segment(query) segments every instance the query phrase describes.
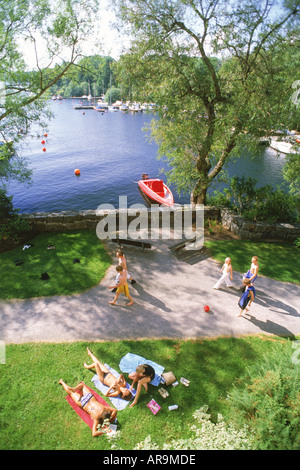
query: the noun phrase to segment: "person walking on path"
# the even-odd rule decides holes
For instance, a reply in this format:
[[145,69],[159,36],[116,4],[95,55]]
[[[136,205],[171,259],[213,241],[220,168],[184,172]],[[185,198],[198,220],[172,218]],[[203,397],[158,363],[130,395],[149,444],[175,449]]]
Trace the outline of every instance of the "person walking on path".
[[233,275],[232,271],[231,258],[227,257],[221,269],[222,275],[221,277],[214,286],[213,288],[215,289],[219,289],[222,284],[225,283],[227,287],[233,287],[232,283]]
[[127,272],[127,278],[130,282],[132,284],[136,283],[136,282],[131,276],[128,272],[127,268],[126,259],[123,251],[122,250],[118,250],[116,254],[116,257],[117,255],[119,261],[119,265],[121,265]]
[[251,262],[251,266],[249,270],[244,274],[243,279],[247,279],[252,283],[256,280],[258,273],[259,269],[258,258],[257,256],[253,256]]
[[127,271],[120,265],[116,266],[116,271],[121,274],[120,275],[119,279],[119,283],[113,286],[110,286],[107,288],[111,289],[115,289],[116,287],[116,291],[114,299],[108,302],[114,306],[118,298],[121,293],[125,295],[129,300],[129,302],[125,305],[129,306],[133,304],[134,303],[129,291],[127,280]]
[[256,292],[254,287],[249,279],[243,279],[243,284],[245,287],[244,293],[243,293],[238,302],[238,304],[241,310],[240,311],[236,316],[241,316],[244,312],[248,312],[249,310],[250,309],[246,307],[250,307],[255,297]]

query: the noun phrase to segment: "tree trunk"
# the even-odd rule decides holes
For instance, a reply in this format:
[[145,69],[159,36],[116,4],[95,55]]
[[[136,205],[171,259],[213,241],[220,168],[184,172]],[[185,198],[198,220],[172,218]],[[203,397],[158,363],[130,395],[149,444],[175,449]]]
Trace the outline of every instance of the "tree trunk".
[[205,204],[208,187],[208,185],[198,180],[191,194],[191,199],[190,197],[191,205],[194,206],[197,204]]

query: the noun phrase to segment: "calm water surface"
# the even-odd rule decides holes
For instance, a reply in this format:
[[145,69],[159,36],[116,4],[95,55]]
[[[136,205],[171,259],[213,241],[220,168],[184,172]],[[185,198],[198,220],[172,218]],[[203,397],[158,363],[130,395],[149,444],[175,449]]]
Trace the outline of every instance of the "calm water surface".
[[[103,114],[92,110],[76,110],[71,107],[79,101],[71,100],[50,102],[55,116],[48,124],[48,137],[28,137],[22,151],[32,172],[32,182],[30,186],[14,182],[9,184],[9,194],[13,194],[13,204],[23,212],[96,209],[102,203],[112,204],[116,209],[119,205],[119,196],[127,196],[127,205],[144,202],[136,183],[144,171],[151,177],[161,177],[166,181],[165,175],[159,171],[167,167],[167,163],[156,159],[157,145],[147,140],[148,135],[142,130],[153,118],[153,114],[137,113],[108,112]],[[271,184],[275,186],[282,183],[282,170],[285,160],[284,154],[277,157],[276,152],[269,148],[262,148],[261,153],[252,158],[245,153],[240,160],[238,170],[229,165],[227,173],[255,177],[260,185]],[[171,186],[176,203],[189,203],[189,196],[181,196],[181,198]],[[79,177],[74,174],[75,168],[79,168],[81,173]],[[42,152],[44,146],[47,152]],[[40,143],[44,138],[45,144]]]

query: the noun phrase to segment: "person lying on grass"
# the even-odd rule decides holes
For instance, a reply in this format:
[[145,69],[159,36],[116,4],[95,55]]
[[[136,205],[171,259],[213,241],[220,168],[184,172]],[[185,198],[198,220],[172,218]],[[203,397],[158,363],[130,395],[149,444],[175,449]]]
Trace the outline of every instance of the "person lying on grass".
[[116,409],[107,405],[104,405],[98,402],[95,397],[91,394],[90,390],[82,383],[80,383],[74,387],[69,386],[61,379],[59,382],[67,393],[67,394],[71,396],[75,403],[86,412],[90,415],[93,421],[92,436],[94,437],[102,435],[106,431],[102,430],[98,430],[98,426],[103,424],[105,420],[109,420],[111,423],[115,420],[117,413]]
[[131,405],[128,406],[132,407],[137,404],[138,398],[140,394],[142,386],[145,388],[146,392],[148,391],[148,383],[154,379],[155,375],[155,371],[152,366],[151,366],[147,364],[142,364],[144,365],[138,365],[135,372],[130,373],[128,376],[129,379],[133,380],[132,384],[130,388],[132,390],[134,384],[137,382],[137,390],[135,398]]
[[112,397],[119,397],[125,400],[130,401],[132,398],[132,394],[130,390],[126,386],[126,381],[123,374],[120,374],[119,378],[117,379],[112,375],[105,365],[101,363],[93,353],[87,347],[87,353],[91,358],[93,362],[90,366],[84,363],[84,367],[87,369],[95,369],[100,382],[109,387],[109,388],[105,394],[105,396]]

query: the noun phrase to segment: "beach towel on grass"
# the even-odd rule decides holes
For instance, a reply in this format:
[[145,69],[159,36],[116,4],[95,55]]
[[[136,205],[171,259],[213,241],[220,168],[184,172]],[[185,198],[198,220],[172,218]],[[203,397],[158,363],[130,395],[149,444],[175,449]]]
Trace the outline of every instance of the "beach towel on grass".
[[164,367],[150,360],[148,360],[141,356],[131,353],[127,353],[121,360],[119,366],[120,370],[125,373],[135,372],[137,366],[145,364],[152,366],[155,371],[155,377],[150,383],[155,386],[159,385],[161,381],[161,375],[164,371]]
[[[118,396],[119,397],[108,397],[110,396],[106,397],[109,398],[114,407],[118,409],[118,410],[122,410],[129,404],[131,400],[129,401],[125,400],[122,398]],[[98,390],[100,390],[105,396],[105,394],[109,388],[109,387],[103,384],[99,379],[96,373],[92,379],[92,381]],[[120,374],[115,370],[108,365],[109,364],[104,364],[112,375],[116,378],[118,379]],[[133,389],[132,392],[133,398],[137,391]],[[130,389],[130,386],[126,381],[126,388]]]
[[[70,395],[67,395],[65,398],[70,405],[78,415],[90,428],[91,430],[93,427],[93,420],[88,413],[78,406],[74,401]],[[104,404],[102,405],[108,406],[108,403],[100,396],[93,390],[86,385],[84,384],[89,390],[99,403]]]

